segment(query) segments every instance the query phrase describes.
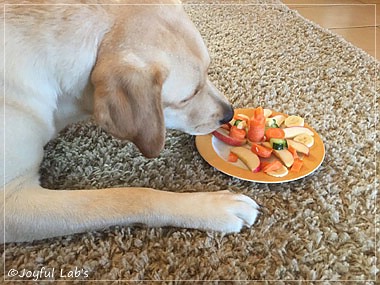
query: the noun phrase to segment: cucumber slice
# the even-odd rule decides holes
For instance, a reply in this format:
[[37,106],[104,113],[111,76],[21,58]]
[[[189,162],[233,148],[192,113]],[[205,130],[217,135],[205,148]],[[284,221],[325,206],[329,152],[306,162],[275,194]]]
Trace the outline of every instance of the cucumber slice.
[[236,126],[238,126],[242,121],[243,120],[237,119],[234,123],[233,125]]
[[279,139],[271,138],[270,141],[270,143],[273,149],[276,150],[282,150],[286,148],[287,147],[287,143],[285,139]]
[[269,119],[266,119],[266,127],[269,128],[279,128],[279,127],[275,119],[271,118],[267,118]]

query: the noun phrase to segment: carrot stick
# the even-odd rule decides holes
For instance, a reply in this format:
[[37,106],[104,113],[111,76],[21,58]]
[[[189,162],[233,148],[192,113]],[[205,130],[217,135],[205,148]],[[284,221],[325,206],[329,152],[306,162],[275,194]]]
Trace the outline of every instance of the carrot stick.
[[262,107],[260,106],[261,107],[257,107],[254,112],[254,115],[255,117],[264,116],[264,111]]
[[234,153],[230,152],[228,157],[228,161],[231,162],[237,162],[238,158],[238,156]]
[[265,132],[266,139],[268,142],[271,138],[278,139],[284,139],[285,137],[285,132],[280,128],[268,128]]
[[275,160],[271,162],[263,162],[261,163],[263,172],[266,172],[275,171],[281,168],[282,167],[282,163],[278,160]]
[[251,150],[254,153],[261,157],[266,158],[270,157],[273,150],[273,149],[268,148],[263,146],[256,143],[252,143]]
[[303,163],[303,161],[298,158],[296,159],[295,159],[293,164],[290,170],[290,171],[295,172],[299,172],[302,167]]
[[253,142],[259,142],[263,140],[265,132],[265,120],[264,113],[262,107],[259,107],[254,110],[254,116],[252,116],[249,122],[248,137],[249,140]]
[[244,139],[246,135],[246,131],[244,129],[240,129],[236,126],[231,126],[229,135],[234,138],[243,139]]
[[292,147],[290,146],[288,146],[288,150],[292,153],[294,159],[300,158],[299,157],[297,151]]

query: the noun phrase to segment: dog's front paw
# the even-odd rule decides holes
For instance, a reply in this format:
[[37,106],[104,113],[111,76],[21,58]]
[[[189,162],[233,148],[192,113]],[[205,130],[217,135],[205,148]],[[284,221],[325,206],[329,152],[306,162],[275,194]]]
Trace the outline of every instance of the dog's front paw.
[[249,227],[253,225],[256,220],[259,213],[259,207],[255,201],[245,195],[239,194],[235,194],[228,191],[213,192],[213,207],[210,207],[210,212],[213,211],[216,216],[215,226],[215,230],[228,233],[234,232],[238,232],[245,226]]
[[205,229],[213,230],[228,233],[238,232],[245,226],[249,227],[253,225],[256,220],[259,213],[259,206],[250,197],[240,194],[235,194],[228,191],[220,191],[216,192],[201,193],[205,195],[202,200],[200,210],[197,214],[202,216]]

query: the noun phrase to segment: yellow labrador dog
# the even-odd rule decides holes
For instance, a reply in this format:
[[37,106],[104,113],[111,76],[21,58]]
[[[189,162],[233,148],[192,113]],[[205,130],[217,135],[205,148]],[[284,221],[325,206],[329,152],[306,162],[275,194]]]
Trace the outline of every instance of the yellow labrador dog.
[[[145,188],[120,188],[73,191],[55,191],[42,188],[39,183],[39,168],[43,155],[43,147],[66,124],[80,120],[87,114],[92,114],[99,125],[107,131],[120,139],[132,141],[146,157],[157,157],[164,145],[166,127],[180,130],[192,134],[207,134],[230,120],[233,113],[231,106],[207,78],[207,72],[210,61],[205,45],[199,33],[177,1],[163,1],[141,5],[123,5],[129,3],[121,1],[69,1],[27,1],[9,0],[9,5],[5,5],[5,19],[1,19],[2,49],[0,59],[2,99],[1,118],[5,118],[1,141],[4,157],[0,172],[4,183],[4,192],[1,196],[1,213],[6,213],[2,222],[0,237],[2,242],[27,241],[105,228],[114,225],[130,225],[142,223],[152,227],[171,226],[230,232],[238,232],[245,226],[251,226],[257,217],[258,208],[255,202],[246,196],[225,191],[197,193],[174,193]],[[54,5],[60,2],[66,5]]]

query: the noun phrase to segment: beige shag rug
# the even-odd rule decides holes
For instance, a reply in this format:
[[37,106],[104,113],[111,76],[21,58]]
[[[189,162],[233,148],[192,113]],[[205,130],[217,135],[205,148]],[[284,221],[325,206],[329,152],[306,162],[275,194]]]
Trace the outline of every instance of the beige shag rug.
[[[186,9],[204,37],[212,58],[210,77],[236,107],[253,107],[260,104],[283,112],[300,114],[321,136],[326,146],[326,157],[320,169],[306,178],[289,183],[277,184],[260,184],[242,181],[219,172],[205,162],[195,148],[194,137],[176,131],[168,131],[166,145],[159,158],[150,160],[143,158],[131,144],[118,141],[96,128],[91,122],[72,125],[46,146],[46,155],[41,169],[43,185],[57,189],[68,188],[76,189],[121,186],[147,186],[170,191],[214,191],[227,189],[250,196],[262,205],[260,218],[253,227],[231,235],[174,228],[153,229],[120,227],[31,243],[7,244],[3,253],[5,271],[3,276],[8,280],[15,280],[9,276],[11,270],[17,270],[21,274],[29,272],[48,272],[40,279],[49,279],[50,271],[56,280],[137,280],[186,281],[191,284],[196,280],[260,280],[268,284],[313,283],[329,284],[333,281],[352,281],[348,284],[374,284],[379,265],[374,256],[380,252],[375,236],[380,237],[375,221],[379,222],[379,213],[376,209],[376,157],[379,157],[378,120],[375,113],[379,103],[375,83],[379,65],[374,59],[337,36],[309,22],[280,3],[268,5],[263,0],[257,5],[245,5],[243,1],[235,2],[218,1],[216,5],[188,5]],[[32,281],[32,277],[16,279]]]

